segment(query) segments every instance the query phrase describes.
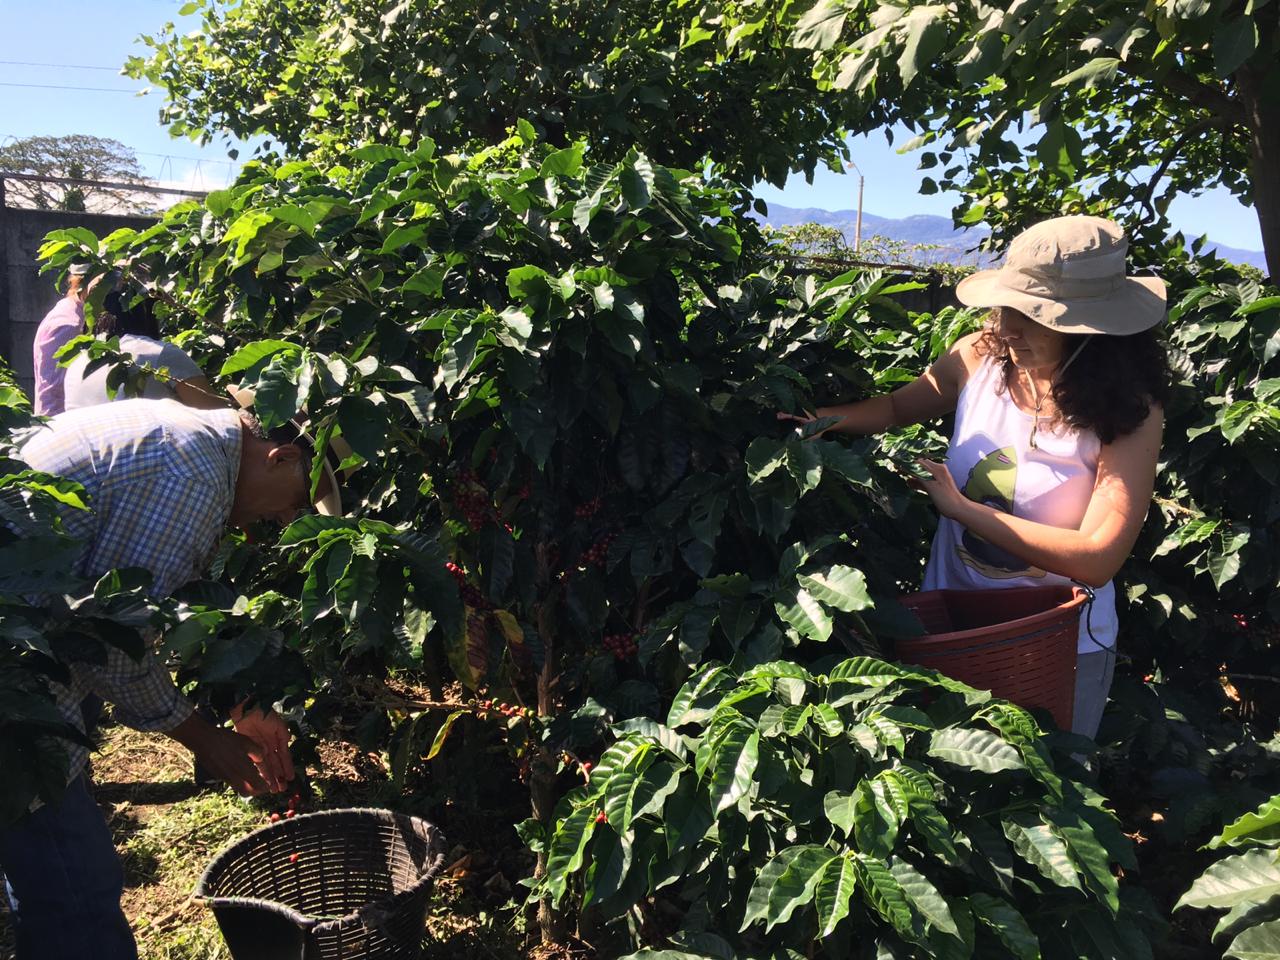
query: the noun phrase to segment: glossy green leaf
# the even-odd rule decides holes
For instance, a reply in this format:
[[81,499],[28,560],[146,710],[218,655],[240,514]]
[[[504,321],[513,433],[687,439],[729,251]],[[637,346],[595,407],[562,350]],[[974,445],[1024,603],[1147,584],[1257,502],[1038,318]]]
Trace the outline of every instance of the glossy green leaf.
[[1214,908],[1230,908],[1242,903],[1261,902],[1280,895],[1280,853],[1272,849],[1254,849],[1228,857],[1211,865],[1179,900],[1175,907]]
[[1224,953],[1224,958],[1235,958],[1235,960],[1280,960],[1280,919],[1261,923],[1242,932],[1233,940]]
[[878,780],[863,780],[854,791],[853,837],[858,850],[886,861],[893,852],[901,823],[893,804],[887,799],[885,783]]
[[596,810],[588,804],[575,809],[558,825],[551,839],[547,859],[547,890],[554,904],[558,904],[566,891],[569,878],[582,866],[587,844],[595,830]]
[[1218,835],[1211,839],[1208,845],[1211,848],[1232,847],[1255,843],[1274,845],[1280,842],[1280,794],[1270,798],[1253,811],[1243,815],[1224,828]]
[[439,754],[454,724],[460,717],[465,715],[468,711],[456,710],[449,713],[438,730],[424,759],[430,760]]
[[792,44],[798,48],[823,50],[831,48],[839,38],[848,14],[848,7],[840,0],[817,0],[817,2],[797,20],[791,39]]
[[1057,885],[1081,890],[1079,877],[1065,843],[1045,824],[1032,814],[1023,814],[1006,818],[1002,824],[1004,833],[1019,856],[1034,867],[1044,876]]
[[708,787],[713,811],[717,814],[736,803],[747,791],[752,781],[759,759],[759,733],[746,723],[733,723],[728,728],[712,754]]
[[905,675],[905,671],[897,665],[867,657],[856,657],[840,663],[827,674],[829,680],[834,683],[839,682],[874,687],[887,686]]
[[955,765],[987,773],[993,773],[1009,770],[1024,770],[1025,766],[1017,750],[995,734],[974,728],[956,728],[937,731],[931,735],[928,754]]
[[949,906],[934,884],[910,863],[900,858],[896,858],[889,863],[890,871],[911,904],[931,927],[958,938],[960,933]]
[[836,858],[832,851],[817,845],[801,845],[788,848],[764,866],[749,893],[742,929],[763,918],[766,932],[778,924],[788,921],[796,909],[807,906],[813,901],[815,890],[828,863]]
[[852,854],[842,854],[831,859],[823,868],[814,891],[814,903],[818,914],[819,938],[830,936],[849,913],[851,900],[857,885],[857,871]]
[[250,342],[236,351],[223,363],[219,373],[223,377],[249,369],[280,352],[295,354],[300,353],[301,349],[297,344],[277,339]]
[[832,635],[833,623],[831,616],[821,603],[804,588],[799,588],[785,600],[775,601],[775,610],[780,618],[804,636],[817,641],[825,641]]
[[900,885],[885,863],[873,857],[860,853],[855,854],[854,864],[859,888],[866,903],[887,922],[905,939],[912,940],[916,938],[911,907]]
[[836,565],[827,570],[803,574],[797,578],[800,585],[819,601],[843,611],[859,611],[874,605],[867,592],[865,577],[861,571],[842,565]]
[[1039,941],[1023,916],[1016,908],[1004,900],[986,893],[978,892],[969,895],[968,902],[977,917],[993,932],[1018,960],[1040,960],[1041,956]]
[[1118,882],[1111,868],[1112,859],[1087,821],[1074,810],[1056,808],[1043,813],[1050,820],[1057,835],[1064,840],[1076,865],[1079,869],[1089,890],[1110,908],[1113,914],[1119,910]]

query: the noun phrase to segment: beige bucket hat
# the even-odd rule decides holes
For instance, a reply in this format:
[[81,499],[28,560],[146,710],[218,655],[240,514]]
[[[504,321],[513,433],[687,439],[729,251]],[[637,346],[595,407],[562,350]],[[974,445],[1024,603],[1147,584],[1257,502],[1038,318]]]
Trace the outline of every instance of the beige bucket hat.
[[1127,239],[1118,223],[1101,217],[1077,215],[1049,219],[1029,228],[1012,240],[1001,268],[981,271],[964,279],[956,288],[956,297],[965,305],[977,307],[1011,307],[1047,328],[1066,333],[1125,335],[1141,332],[1163,321],[1166,311],[1166,287],[1160,278],[1126,276]]
[[[328,516],[343,516],[339,476],[346,480],[355,469],[340,470],[339,466],[354,451],[342,437],[330,436],[321,462],[323,472],[328,481],[328,491],[313,504],[318,514]],[[283,427],[292,435],[286,442],[301,444],[313,458],[318,452],[316,442],[306,427],[306,423],[295,418]],[[232,385],[226,388],[229,395],[240,408],[252,412],[256,392],[250,388],[238,388]],[[271,431],[272,437],[276,437],[276,431]]]

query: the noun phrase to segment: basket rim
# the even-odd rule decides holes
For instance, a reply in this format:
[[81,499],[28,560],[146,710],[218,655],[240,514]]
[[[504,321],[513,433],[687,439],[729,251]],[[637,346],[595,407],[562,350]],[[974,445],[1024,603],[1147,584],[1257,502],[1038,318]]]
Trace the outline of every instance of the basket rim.
[[295,829],[300,821],[309,820],[348,818],[353,815],[388,820],[402,817],[427,828],[429,852],[433,853],[423,871],[412,885],[381,901],[393,909],[418,894],[433,881],[443,866],[445,858],[443,835],[439,828],[421,817],[384,808],[348,807],[309,812],[257,828],[228,844],[218,852],[202,872],[191,897],[215,910],[220,907],[252,907],[269,911],[285,917],[306,931],[322,931],[360,920],[361,906],[340,917],[321,920],[311,917],[281,902],[254,897],[216,896],[206,892],[210,876],[232,851],[254,838],[272,831]]
[[[898,639],[898,645],[925,642],[949,642],[987,639],[995,626],[1004,629],[1016,626],[1024,627],[1029,631],[1044,626],[1046,622],[1068,611],[1077,609],[1089,600],[1089,593],[1078,587],[1070,585],[1071,597],[1063,603],[1031,615],[981,627],[938,633],[925,633],[918,636]],[[949,588],[940,590],[922,591],[899,598],[900,602],[926,594],[971,594],[976,591]],[[1068,589],[1067,585],[1044,585],[1010,589],[1044,590],[1051,589]],[[992,589],[991,593],[1006,592]]]

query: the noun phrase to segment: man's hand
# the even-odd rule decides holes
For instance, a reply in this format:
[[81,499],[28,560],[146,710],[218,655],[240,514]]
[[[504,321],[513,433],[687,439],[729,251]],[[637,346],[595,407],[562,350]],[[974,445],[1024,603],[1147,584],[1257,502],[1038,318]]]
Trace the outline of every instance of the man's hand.
[[290,732],[284,720],[272,710],[265,711],[256,707],[245,711],[243,703],[231,709],[231,719],[236,732],[252,740],[258,747],[260,756],[259,771],[274,792],[282,792],[294,776],[294,770],[289,749]]
[[265,763],[262,751],[254,741],[238,733],[215,726],[194,713],[166,734],[186,746],[210,773],[227,783],[242,796],[260,795],[271,791],[268,782],[259,771]]

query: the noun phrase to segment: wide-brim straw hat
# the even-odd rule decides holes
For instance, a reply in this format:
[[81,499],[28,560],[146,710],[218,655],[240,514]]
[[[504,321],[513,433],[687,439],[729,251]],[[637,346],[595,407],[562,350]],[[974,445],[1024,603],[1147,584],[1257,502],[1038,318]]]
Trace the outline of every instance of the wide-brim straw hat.
[[[331,435],[321,458],[322,470],[328,481],[328,491],[312,503],[317,513],[326,516],[343,516],[339,475],[346,479],[354,470],[339,470],[340,466],[353,452],[349,444],[341,437]],[[306,447],[313,457],[320,455],[315,439],[308,430],[306,422],[295,418],[289,422],[290,433],[297,432],[288,442],[299,443]],[[251,388],[239,388],[228,385],[227,392],[240,408],[253,413],[255,391]]]
[[965,305],[977,307],[1010,307],[1048,328],[1065,333],[1123,335],[1138,333],[1162,322],[1166,313],[1166,286],[1156,277],[1125,276],[1128,242],[1121,227],[1113,221],[1095,216],[1067,216],[1050,219],[1028,228],[1011,242],[1001,268],[981,271],[964,279],[956,288],[956,297]]

